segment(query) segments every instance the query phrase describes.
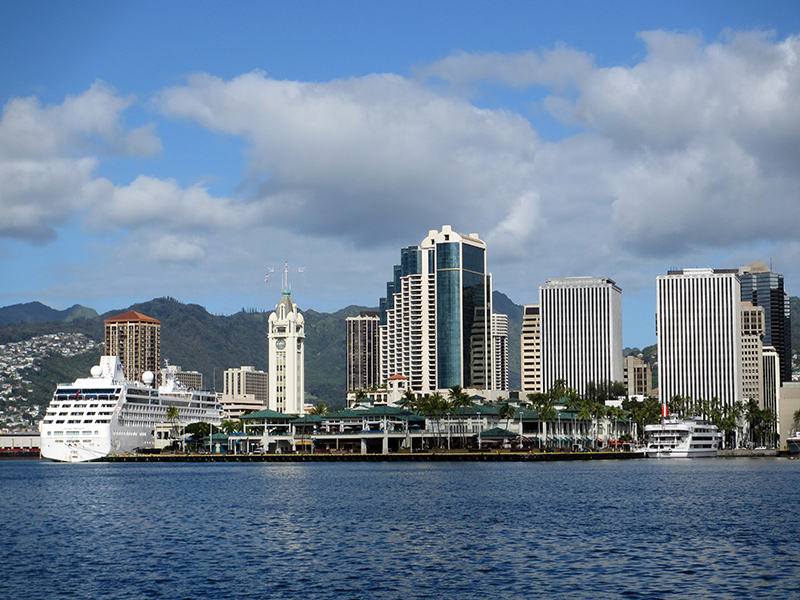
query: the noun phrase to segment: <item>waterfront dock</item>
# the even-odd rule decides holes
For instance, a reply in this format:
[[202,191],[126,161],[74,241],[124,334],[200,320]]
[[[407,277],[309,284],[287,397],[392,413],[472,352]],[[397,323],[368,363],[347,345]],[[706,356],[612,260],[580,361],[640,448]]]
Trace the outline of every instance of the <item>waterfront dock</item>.
[[600,460],[624,460],[644,458],[644,454],[640,452],[579,452],[575,453],[557,452],[548,453],[508,452],[431,452],[382,454],[330,453],[240,454],[144,454],[108,456],[97,462],[283,462],[454,462],[542,462]]

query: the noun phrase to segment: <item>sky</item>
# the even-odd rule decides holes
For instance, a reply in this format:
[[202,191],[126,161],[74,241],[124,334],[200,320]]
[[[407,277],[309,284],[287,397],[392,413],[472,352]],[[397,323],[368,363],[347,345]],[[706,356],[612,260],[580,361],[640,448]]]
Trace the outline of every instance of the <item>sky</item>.
[[447,225],[485,240],[494,287],[518,304],[534,304],[546,279],[574,276],[611,277],[623,291],[623,344],[640,348],[654,343],[655,277],[671,269],[694,267],[732,268],[762,260],[784,275],[787,293],[800,296],[800,8],[795,1],[444,1],[72,2],[0,0],[0,307],[37,300],[60,310],[77,303],[105,312],[163,296],[202,305],[215,314],[231,314],[243,309],[272,310],[279,299],[286,264],[293,297],[301,309],[332,312],[350,305],[376,306],[404,246],[420,244],[429,231]]

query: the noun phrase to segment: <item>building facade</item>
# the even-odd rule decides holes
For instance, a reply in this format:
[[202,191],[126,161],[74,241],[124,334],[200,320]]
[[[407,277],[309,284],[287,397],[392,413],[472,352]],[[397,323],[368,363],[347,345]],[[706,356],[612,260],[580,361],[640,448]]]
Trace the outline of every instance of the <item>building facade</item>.
[[346,322],[346,343],[347,361],[346,365],[347,391],[371,390],[380,384],[380,315],[376,312],[363,311],[356,317],[347,317]]
[[521,335],[521,390],[525,394],[542,392],[541,318],[539,305],[525,305],[523,312],[523,319]]
[[625,384],[628,396],[642,396],[646,397],[652,395],[652,370],[650,365],[641,358],[630,355],[623,358],[623,383]]
[[268,401],[268,408],[279,413],[302,414],[304,407],[304,343],[305,337],[304,318],[291,298],[291,294],[287,288],[268,321],[269,382]]
[[268,404],[269,377],[267,372],[257,370],[252,366],[240,366],[242,367],[224,370],[223,391],[221,402],[225,411],[230,418],[238,418],[244,414],[267,408]]
[[742,396],[744,400],[755,399],[762,405],[764,396],[763,384],[763,345],[762,340],[764,333],[764,309],[760,306],[754,306],[749,302],[742,302],[740,306],[742,371]]
[[622,327],[621,290],[610,278],[578,277],[546,280],[546,285],[540,287],[542,372],[542,388],[545,392],[558,380],[564,379],[567,385],[583,394],[588,383],[600,384],[606,382],[623,381],[622,356]]
[[659,394],[663,403],[677,395],[690,398],[695,401],[718,399],[726,407],[743,398],[742,387],[741,291],[737,271],[729,269],[717,270],[706,268],[670,271],[657,277],[657,297],[656,318],[659,364]]
[[105,320],[105,355],[120,357],[126,379],[133,381],[141,381],[143,374],[148,371],[157,374],[160,367],[160,321],[134,311],[130,311]]
[[764,308],[764,323],[763,344],[774,348],[778,355],[780,360],[781,381],[791,381],[791,328],[789,296],[784,289],[784,280],[783,275],[775,273],[762,261],[756,261],[747,266],[739,268],[739,276],[741,288],[741,300]]
[[491,319],[492,333],[492,348],[493,380],[491,388],[495,390],[507,391],[509,387],[508,340],[508,315],[497,313],[492,313]]
[[393,374],[408,377],[411,391],[423,393],[459,386],[465,388],[488,389],[492,382],[491,311],[491,275],[486,272],[486,244],[475,234],[464,235],[453,231],[450,226],[444,226],[441,231],[431,230],[419,246],[410,246],[401,250],[401,263],[394,266],[394,277],[387,285],[387,295],[380,300],[381,354],[381,380],[385,383]]

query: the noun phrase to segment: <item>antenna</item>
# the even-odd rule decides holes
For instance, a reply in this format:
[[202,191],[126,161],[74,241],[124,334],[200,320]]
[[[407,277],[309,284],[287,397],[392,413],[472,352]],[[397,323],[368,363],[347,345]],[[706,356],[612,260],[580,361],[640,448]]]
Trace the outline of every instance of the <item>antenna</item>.
[[[283,295],[291,295],[291,287],[289,281],[289,271],[290,271],[287,260],[284,265],[284,271],[282,279],[282,289]],[[267,267],[267,274],[265,277],[265,283],[268,283],[269,273],[276,271],[274,267]],[[303,273],[306,267],[297,267],[296,269],[298,273]]]

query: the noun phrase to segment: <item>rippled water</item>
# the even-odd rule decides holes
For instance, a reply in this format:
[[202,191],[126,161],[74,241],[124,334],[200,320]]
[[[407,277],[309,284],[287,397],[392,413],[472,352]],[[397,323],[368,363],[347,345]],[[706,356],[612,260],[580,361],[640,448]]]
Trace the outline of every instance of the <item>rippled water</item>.
[[572,598],[800,598],[800,553],[797,546],[800,461],[784,459],[695,460],[550,463],[161,464],[62,464],[20,461],[0,463],[0,595],[5,598],[53,599],[58,598],[236,598]]

